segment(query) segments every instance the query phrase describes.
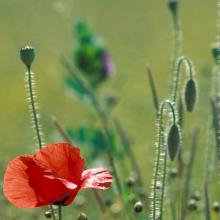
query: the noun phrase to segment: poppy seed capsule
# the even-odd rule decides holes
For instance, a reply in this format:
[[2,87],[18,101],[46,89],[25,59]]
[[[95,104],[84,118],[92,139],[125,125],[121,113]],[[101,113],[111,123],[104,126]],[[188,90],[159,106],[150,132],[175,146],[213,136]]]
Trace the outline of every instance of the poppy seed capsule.
[[173,124],[170,129],[168,135],[167,143],[169,156],[171,161],[175,161],[174,160],[177,154],[180,147],[180,132],[178,126],[175,124]]
[[84,213],[80,213],[77,218],[77,220],[87,220],[88,219],[86,214]]
[[135,203],[134,207],[134,211],[137,213],[138,213],[142,212],[143,208],[142,202],[140,201],[139,201]]
[[213,211],[218,212],[216,213],[220,212],[220,203],[218,202],[214,202],[213,205],[212,209],[213,207]]
[[198,209],[198,205],[196,200],[192,199],[190,201],[189,199],[188,206],[187,204],[189,211],[194,211]]
[[194,80],[192,79],[191,79],[187,81],[185,88],[184,98],[185,102],[186,109],[188,112],[192,112],[194,108],[196,101],[196,84]]
[[212,53],[214,58],[216,62],[220,61],[220,45],[217,43],[213,45],[212,48]]
[[171,11],[171,12],[175,14],[177,12],[178,4],[178,0],[168,0],[168,6]]
[[50,210],[49,210],[44,213],[44,214],[46,218],[52,218],[52,214]]
[[21,48],[20,52],[20,56],[23,63],[28,67],[30,67],[35,57],[35,49],[33,47],[29,46],[24,46],[26,47]]

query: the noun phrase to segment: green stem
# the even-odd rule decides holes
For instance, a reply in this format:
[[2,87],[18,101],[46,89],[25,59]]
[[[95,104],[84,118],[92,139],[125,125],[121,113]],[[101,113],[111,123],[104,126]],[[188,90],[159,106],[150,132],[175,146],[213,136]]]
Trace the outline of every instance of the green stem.
[[58,206],[59,212],[59,220],[62,220],[62,206],[60,205]]
[[190,75],[188,75],[189,79],[193,79],[193,65],[190,59],[186,56],[182,56],[178,58],[177,57],[177,61],[176,59],[173,75],[173,84],[171,93],[172,99],[173,102],[176,103],[178,87],[180,79],[180,71],[182,64],[185,64],[186,68],[186,72]]
[[[40,149],[42,149],[43,143],[43,138],[40,129],[39,115],[37,112],[37,107],[36,96],[34,92],[34,89],[33,74],[30,66],[27,66],[27,71],[28,69],[27,76],[27,82],[29,98],[28,101],[30,101],[31,113],[32,116],[33,114],[33,122],[35,130],[38,143],[39,150]],[[52,205],[50,205],[49,208],[50,208],[53,220],[56,220],[55,214]]]
[[37,112],[36,103],[33,87],[33,82],[32,80],[33,76],[33,72],[32,74],[31,69],[32,68],[28,67],[28,74],[27,76],[28,82],[29,96],[31,107],[32,112],[33,116],[33,121],[35,129],[36,135],[38,142],[39,149],[41,149],[43,145],[42,138],[40,130],[40,127],[39,120]]
[[[160,219],[162,220],[163,214],[163,203],[164,197],[165,183],[166,177],[167,157],[167,153],[166,149],[161,148],[164,147],[164,131],[163,118],[165,106],[168,105],[172,113],[172,117],[173,123],[174,125],[176,122],[176,118],[174,106],[169,100],[165,100],[161,105],[159,111],[159,126],[157,135],[158,139],[157,144],[157,152],[155,168],[154,176],[153,189],[153,193],[152,198],[153,196],[153,200],[152,209],[153,207],[152,214],[153,220],[156,220],[158,216],[156,216],[157,207],[158,207],[157,203],[158,202],[159,202]],[[159,200],[159,201],[157,201],[157,189],[157,185],[160,173],[160,163],[161,161],[165,161],[164,162],[161,174],[162,176],[162,183],[161,196]],[[161,155],[161,153],[162,149],[164,151]],[[163,153],[164,154],[164,158],[162,158]]]

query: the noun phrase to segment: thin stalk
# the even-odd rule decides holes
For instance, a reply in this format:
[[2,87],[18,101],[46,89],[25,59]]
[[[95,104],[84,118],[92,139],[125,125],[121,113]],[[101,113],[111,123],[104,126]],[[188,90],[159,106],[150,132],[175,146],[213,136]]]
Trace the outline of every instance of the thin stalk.
[[[27,66],[27,71],[28,69],[27,76],[27,80],[28,94],[29,96],[28,101],[30,101],[31,112],[31,116],[33,116],[33,122],[35,130],[38,143],[39,150],[40,149],[41,149],[43,145],[43,139],[42,134],[40,128],[39,115],[37,111],[36,93],[35,95],[34,90],[33,74],[30,66]],[[49,209],[50,208],[53,220],[56,220],[55,214],[52,205],[49,205]]]
[[181,220],[183,220],[186,218],[187,212],[187,203],[189,195],[190,190],[190,186],[192,173],[194,160],[195,158],[197,145],[199,132],[199,128],[195,129],[192,136],[191,149],[190,155],[189,162],[186,168],[186,172],[184,182],[182,200],[181,218]]
[[[65,141],[72,143],[72,145],[74,145],[73,141],[71,139],[68,134],[65,130],[63,126],[59,122],[56,118],[56,117],[53,116],[52,119],[53,122],[58,131]],[[99,205],[100,209],[103,214],[106,212],[106,207],[103,196],[102,195],[100,191],[93,189],[92,190]]]
[[[156,149],[157,149],[156,155],[155,168],[153,181],[152,204],[152,219],[155,220],[159,217],[160,219],[161,220],[163,219],[163,202],[164,198],[165,182],[166,178],[167,160],[167,152],[164,145],[164,128],[163,119],[165,106],[167,105],[172,113],[172,120],[174,125],[176,122],[176,118],[174,106],[169,100],[166,100],[161,104],[158,115],[159,116],[158,123],[159,123],[157,135],[158,140],[157,141],[157,145]],[[157,193],[158,189],[157,185],[160,180],[160,175],[162,179],[161,190],[161,195],[158,199]],[[161,165],[162,161],[164,163]],[[159,213],[156,212],[159,211]]]
[[28,67],[27,78],[28,84],[29,96],[29,100],[31,105],[31,109],[33,117],[33,121],[35,129],[37,139],[38,143],[39,149],[41,149],[43,145],[42,136],[41,132],[40,131],[40,125],[38,116],[39,114],[37,113],[36,100],[35,101],[36,95],[35,96],[34,91],[33,86],[34,88],[33,81],[32,82],[33,78],[34,77],[30,67]]
[[217,25],[216,24],[217,27],[217,32],[216,39],[219,44],[220,44],[220,0],[217,0],[217,23],[216,21]]
[[152,71],[149,65],[146,66],[147,70],[148,78],[152,94],[154,106],[155,106],[156,112],[158,112],[159,108],[159,101],[157,92],[154,80],[152,75]]
[[207,182],[204,183],[204,187],[205,201],[205,212],[206,220],[211,220],[210,206],[209,197],[208,190],[208,186]]
[[111,167],[112,167],[114,178],[115,176],[116,185],[119,195],[121,201],[124,208],[124,214],[126,219],[130,219],[130,218],[127,214],[126,202],[125,202],[123,194],[123,190],[121,182],[117,171],[115,163],[114,158],[111,152],[110,143],[109,139],[108,130],[104,129],[101,132],[106,144],[106,148],[107,154],[109,161]]
[[60,205],[58,206],[59,220],[62,220],[62,206]]

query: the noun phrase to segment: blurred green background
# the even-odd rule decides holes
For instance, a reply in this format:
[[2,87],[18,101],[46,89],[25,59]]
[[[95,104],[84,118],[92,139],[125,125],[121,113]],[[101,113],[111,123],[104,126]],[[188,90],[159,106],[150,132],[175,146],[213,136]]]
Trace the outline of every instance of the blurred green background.
[[[33,66],[33,70],[36,74],[38,97],[42,118],[42,124],[44,128],[47,143],[54,141],[54,128],[50,118],[53,114],[66,126],[76,128],[85,124],[89,120],[93,120],[85,105],[65,91],[63,84],[63,79],[66,73],[58,58],[59,53],[70,57],[75,41],[73,34],[73,23],[79,19],[83,19],[88,22],[96,33],[104,38],[115,63],[117,72],[113,78],[101,86],[101,91],[105,92],[112,89],[116,91],[119,97],[119,102],[116,111],[134,144],[134,149],[145,175],[146,185],[149,186],[153,162],[153,146],[155,138],[155,113],[144,64],[149,63],[152,67],[159,94],[161,100],[167,97],[169,92],[172,43],[171,17],[167,7],[166,0],[140,0],[136,1],[130,0],[37,0],[12,0],[8,1],[0,0],[0,55],[1,59],[0,74],[0,95],[1,107],[0,122],[1,126],[0,139],[1,180],[7,162],[16,156],[25,153],[32,153],[34,149],[33,135],[30,125],[24,85],[25,66],[21,62],[19,56],[19,49],[26,44],[30,44],[36,48],[36,59]],[[191,57],[195,65],[200,89],[200,102],[194,114],[186,116],[186,126],[190,127],[185,136],[189,136],[191,128],[201,124],[205,127],[204,119],[209,113],[207,106],[211,75],[210,69],[213,64],[210,47],[215,40],[216,28],[216,1],[212,0],[185,0],[180,2],[180,14],[182,31],[182,53]],[[9,205],[3,211],[10,213],[16,209]],[[26,213],[32,213],[28,209]]]

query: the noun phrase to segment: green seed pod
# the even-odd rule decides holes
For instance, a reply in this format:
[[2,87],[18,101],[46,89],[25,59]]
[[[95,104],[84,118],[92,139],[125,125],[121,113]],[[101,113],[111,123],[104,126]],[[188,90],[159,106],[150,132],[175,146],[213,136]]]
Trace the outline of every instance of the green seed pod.
[[35,49],[33,47],[29,46],[24,46],[26,47],[21,48],[20,52],[20,56],[23,63],[24,63],[29,69],[35,57]]
[[192,191],[191,198],[197,201],[200,201],[201,199],[201,195],[199,191],[194,191],[193,193]]
[[194,80],[192,79],[191,79],[187,81],[185,88],[184,98],[185,102],[186,109],[188,112],[192,112],[194,108],[196,101],[196,84]]
[[44,213],[44,214],[46,218],[52,218],[52,214],[50,210],[49,210]]
[[139,201],[135,203],[134,207],[134,211],[137,213],[138,213],[142,212],[143,208],[143,205],[141,201]]
[[217,43],[213,45],[212,48],[212,53],[214,58],[217,64],[218,61],[220,61],[220,45]]
[[174,161],[175,158],[177,154],[180,147],[180,141],[181,143],[180,134],[179,127],[175,124],[173,124],[170,129],[168,135],[167,143],[169,156],[170,156],[170,160],[173,161]]
[[178,0],[168,0],[168,6],[172,13],[175,14],[177,13],[178,5]]
[[212,207],[214,212],[219,213],[220,211],[220,203],[216,201],[217,202],[214,202]]
[[88,219],[86,214],[84,213],[80,213],[77,218],[77,220],[87,220]]
[[194,211],[198,209],[198,204],[196,200],[193,199],[189,200],[189,201],[187,205],[189,211]]
[[175,168],[171,168],[169,172],[170,176],[172,179],[176,178],[177,174],[178,174],[178,170]]

